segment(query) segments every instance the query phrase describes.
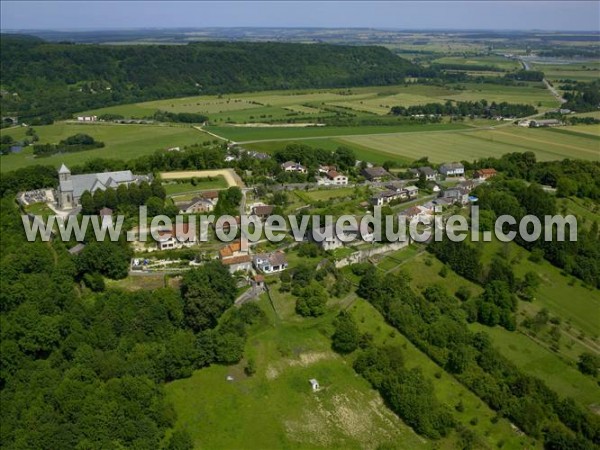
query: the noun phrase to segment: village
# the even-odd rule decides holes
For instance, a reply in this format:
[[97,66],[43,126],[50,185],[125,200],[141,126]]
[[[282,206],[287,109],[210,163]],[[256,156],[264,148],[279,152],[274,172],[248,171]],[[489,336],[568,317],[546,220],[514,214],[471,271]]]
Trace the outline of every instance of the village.
[[[313,171],[299,162],[290,160],[279,164],[280,175],[304,176],[309,181],[274,184],[270,186],[247,186],[244,181],[245,173],[231,169],[222,169],[228,180],[228,188],[194,191],[184,196],[165,196],[163,211],[189,218],[193,216],[223,212],[218,206],[225,193],[232,189],[239,193],[239,202],[226,211],[233,214],[238,226],[242,215],[260,221],[266,228],[269,217],[275,214],[285,215],[352,214],[358,221],[377,207],[384,208],[386,213],[408,222],[415,220],[426,223],[432,220],[435,211],[445,214],[458,213],[477,199],[469,195],[477,185],[496,175],[495,169],[482,169],[467,173],[462,163],[450,162],[433,167],[429,165],[409,168],[402,173],[366,162],[356,161],[354,167],[344,172],[334,165],[318,165]],[[240,287],[247,286],[250,291],[240,297],[246,300],[258,296],[266,287],[265,278],[286,270],[290,265],[288,254],[295,246],[307,244],[316,247],[338,267],[369,260],[374,256],[397,250],[409,244],[375,242],[371,229],[356,229],[345,232],[354,239],[339,239],[333,232],[333,238],[315,240],[310,232],[306,234],[303,242],[295,242],[288,233],[280,243],[269,242],[263,235],[257,242],[245,242],[238,229],[236,240],[225,245],[216,236],[217,231],[230,232],[229,224],[211,226],[209,239],[200,241],[197,234],[188,232],[188,224],[184,223],[182,229],[155,226],[158,238],[149,242],[132,241],[133,256],[130,263],[130,273],[134,276],[157,274],[176,275],[211,260],[219,260],[236,278]],[[188,173],[133,174],[131,170],[73,175],[64,163],[58,171],[59,183],[56,189],[41,189],[19,193],[17,199],[26,210],[33,205],[46,204],[47,210],[63,217],[81,214],[85,208],[86,198],[109,197],[114,192],[117,197],[128,189],[156,191],[172,185],[173,179],[200,179],[209,172],[197,171]],[[111,222],[120,209],[104,206],[95,210],[102,220]],[[152,231],[152,227],[129,220],[129,232]],[[238,150],[224,157],[226,165],[236,161],[245,150]],[[249,151],[249,157],[260,160],[270,160],[270,155]],[[73,256],[79,254],[86,246],[77,242],[69,251]]]

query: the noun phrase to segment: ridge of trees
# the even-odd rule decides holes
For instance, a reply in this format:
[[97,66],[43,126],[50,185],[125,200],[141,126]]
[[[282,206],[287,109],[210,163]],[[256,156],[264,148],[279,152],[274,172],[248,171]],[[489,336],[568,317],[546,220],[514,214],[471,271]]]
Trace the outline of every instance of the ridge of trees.
[[384,47],[317,44],[238,42],[199,42],[181,46],[159,45],[75,45],[18,39],[3,35],[1,45],[3,68],[3,88],[19,94],[2,96],[1,102],[2,110],[11,112],[25,120],[38,117],[67,118],[74,112],[119,104],[203,94],[218,94],[234,92],[291,89],[343,87],[396,84],[404,82],[405,76],[418,76],[423,69],[394,54]]
[[428,286],[421,294],[414,291],[409,284],[410,279],[406,273],[383,274],[372,268],[361,279],[357,293],[375,306],[382,314],[388,323],[397,329],[438,364],[450,372],[501,416],[506,417],[528,435],[543,441],[546,449],[594,449],[600,442],[600,418],[578,406],[573,400],[560,397],[540,380],[523,373],[492,346],[489,336],[484,332],[472,333],[467,327],[467,321],[459,301],[448,294],[441,285]]

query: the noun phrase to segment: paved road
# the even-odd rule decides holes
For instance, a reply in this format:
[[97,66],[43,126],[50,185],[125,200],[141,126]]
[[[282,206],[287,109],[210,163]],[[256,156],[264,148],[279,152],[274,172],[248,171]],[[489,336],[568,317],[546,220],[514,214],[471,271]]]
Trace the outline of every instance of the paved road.
[[[545,77],[543,80],[542,80],[546,87],[558,101],[562,104],[566,103],[568,101],[567,100],[563,98],[560,94],[549,82]],[[529,62],[523,59],[519,59],[523,67],[526,71],[532,70],[530,65]]]

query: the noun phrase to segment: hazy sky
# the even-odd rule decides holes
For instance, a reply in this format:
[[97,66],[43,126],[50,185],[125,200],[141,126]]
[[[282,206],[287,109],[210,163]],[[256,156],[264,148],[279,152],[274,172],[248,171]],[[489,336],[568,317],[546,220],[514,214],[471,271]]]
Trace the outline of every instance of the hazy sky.
[[124,28],[229,27],[242,26],[285,27],[378,27],[406,29],[439,28],[449,29],[580,30],[598,30],[600,26],[600,1],[478,1],[449,2],[443,1],[400,2],[359,1],[347,2],[290,1],[286,2],[266,1],[261,2],[247,1],[230,2],[156,1],[19,1],[1,0],[1,29],[91,29]]

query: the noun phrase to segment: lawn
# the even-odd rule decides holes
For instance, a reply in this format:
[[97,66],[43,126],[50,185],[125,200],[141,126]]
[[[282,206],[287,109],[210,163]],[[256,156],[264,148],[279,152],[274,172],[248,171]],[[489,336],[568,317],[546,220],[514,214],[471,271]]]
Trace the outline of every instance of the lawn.
[[[95,158],[107,158],[127,160],[150,154],[157,150],[178,146],[181,147],[205,141],[207,136],[190,127],[178,126],[102,124],[87,124],[83,125],[60,122],[52,125],[33,127],[37,133],[40,139],[39,143],[57,143],[64,138],[80,133],[85,133],[97,140],[106,143],[104,148],[65,154],[59,154],[41,158],[34,158],[31,147],[26,148],[22,153],[1,156],[1,171],[8,171],[29,165],[38,164],[52,165],[58,168],[63,162],[68,165],[80,164]],[[3,130],[2,135],[7,134],[18,140],[24,138],[27,128],[22,128]]]
[[229,186],[222,176],[218,176],[210,179],[204,178],[199,179],[193,183],[192,181],[176,182],[174,181],[163,183],[165,189],[168,196],[172,196],[180,194],[188,194],[200,192],[204,190],[212,190],[225,189]]
[[353,187],[347,187],[343,188],[326,188],[312,191],[308,191],[303,194],[308,198],[314,201],[327,200],[349,197],[352,198],[356,193],[356,189]]

